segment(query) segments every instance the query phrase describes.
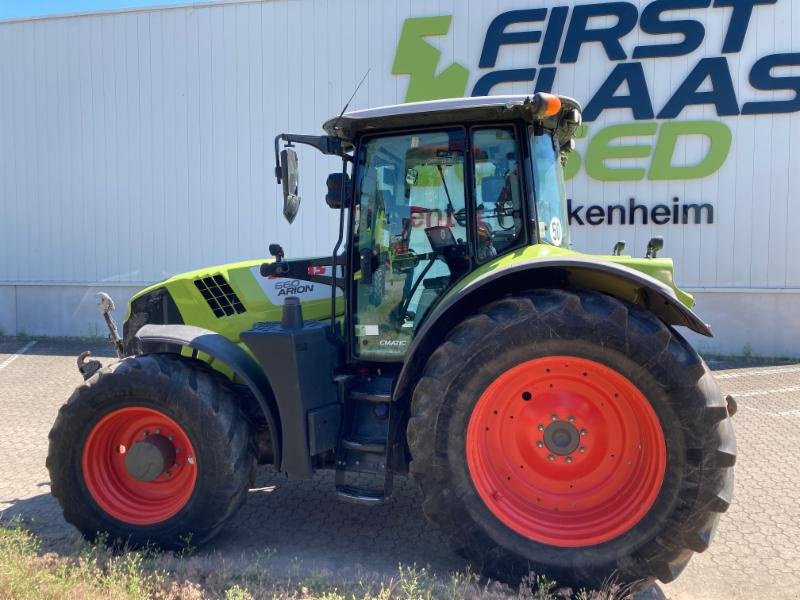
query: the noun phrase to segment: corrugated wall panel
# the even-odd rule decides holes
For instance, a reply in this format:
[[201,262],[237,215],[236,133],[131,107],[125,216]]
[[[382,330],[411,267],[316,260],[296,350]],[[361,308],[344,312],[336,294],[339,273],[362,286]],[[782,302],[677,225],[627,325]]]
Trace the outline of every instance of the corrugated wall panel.
[[[279,190],[273,178],[273,136],[282,131],[317,133],[322,120],[338,112],[368,68],[371,73],[350,108],[398,102],[404,99],[408,77],[390,74],[403,22],[408,16],[455,15],[448,35],[426,39],[443,52],[440,68],[456,60],[470,69],[468,92],[483,73],[478,64],[487,27],[496,14],[512,9],[553,5],[532,0],[374,2],[370,0],[274,0],[0,23],[0,168],[0,281],[144,282],[203,265],[265,255],[268,242],[281,242],[291,255],[330,253],[338,221],[322,202],[325,175],[338,164],[301,148],[303,205],[296,224],[288,228],[280,214]],[[800,120],[793,114],[718,119],[712,106],[687,107],[680,119],[721,120],[734,132],[734,144],[722,170],[701,180],[599,184],[583,171],[569,184],[569,194],[579,204],[616,205],[634,198],[646,204],[709,201],[715,205],[714,225],[574,227],[575,246],[590,251],[609,251],[618,238],[627,240],[629,251],[640,255],[651,235],[664,235],[681,284],[692,287],[799,288],[800,209],[793,195],[793,175],[800,170],[800,156],[789,144],[800,136]],[[783,92],[757,92],[747,83],[754,61],[767,54],[799,50],[800,12],[787,0],[755,9],[742,53],[726,55],[740,101],[787,98]],[[655,111],[659,111],[702,56],[718,57],[730,17],[729,9],[687,10],[684,15],[704,22],[707,38],[691,56],[642,61]],[[588,102],[615,66],[596,43],[582,47],[579,63],[559,66],[555,89]],[[535,67],[539,49],[520,44],[500,48],[498,68]],[[637,28],[621,41],[627,54],[639,43],[680,41],[680,36],[651,36]],[[590,136],[608,125],[633,122],[629,110],[607,110],[589,128]],[[702,144],[679,144],[675,160],[689,162],[703,154]],[[497,86],[494,92],[529,92],[530,83]],[[641,10],[650,2],[639,0],[633,3]],[[597,21],[597,26],[614,24],[609,18]],[[588,138],[577,145],[584,156]],[[645,136],[636,143],[654,143]]]

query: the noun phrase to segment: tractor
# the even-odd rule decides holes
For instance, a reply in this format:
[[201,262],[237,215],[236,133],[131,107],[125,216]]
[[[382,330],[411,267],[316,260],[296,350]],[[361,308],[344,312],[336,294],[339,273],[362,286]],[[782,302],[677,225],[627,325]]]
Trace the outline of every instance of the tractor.
[[596,586],[613,577],[625,584],[675,580],[695,552],[705,551],[732,498],[735,440],[730,417],[734,410],[721,394],[711,372],[677,328],[711,336],[711,328],[692,311],[694,299],[674,284],[672,259],[657,257],[664,240],[653,237],[641,259],[624,255],[621,241],[609,256],[588,256],[571,249],[563,169],[581,121],[581,105],[568,97],[540,94],[449,99],[344,112],[323,124],[325,136],[282,134],[275,137],[276,179],[283,189],[283,213],[290,224],[300,208],[298,144],[341,160],[341,169],[327,176],[326,204],[338,214],[338,239],[329,257],[290,259],[279,244],[269,245],[271,257],[182,273],[142,290],[130,300],[121,337],[109,313],[114,304],[105,296],[100,303],[119,359],[104,367],[83,353],[78,361],[84,381],[61,408],[50,435],[47,468],[65,519],[90,539],[102,532],[129,545],[154,544],[167,549],[205,542],[219,532],[245,501],[258,465],[269,465],[289,480],[308,479],[319,469],[334,469],[335,495],[346,501],[375,505],[391,497],[393,477],[411,475],[421,488],[424,513],[462,557],[486,576],[514,583],[533,570],[570,585]]

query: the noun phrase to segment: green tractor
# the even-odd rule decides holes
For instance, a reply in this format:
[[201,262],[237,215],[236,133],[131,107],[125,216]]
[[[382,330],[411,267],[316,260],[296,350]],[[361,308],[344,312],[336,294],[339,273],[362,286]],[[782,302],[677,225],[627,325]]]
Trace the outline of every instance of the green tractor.
[[323,136],[283,134],[275,139],[276,177],[283,186],[285,216],[291,224],[299,208],[297,143],[341,159],[341,170],[328,176],[326,203],[339,214],[339,238],[330,257],[287,260],[279,244],[269,246],[273,257],[181,274],[142,290],[129,304],[121,339],[110,317],[111,299],[100,302],[120,359],[109,366],[78,358],[85,380],[62,407],[51,432],[47,467],[65,518],[90,539],[100,531],[131,544],[154,543],[167,548],[210,540],[244,503],[258,464],[271,465],[289,479],[309,479],[317,469],[335,469],[335,491],[342,500],[376,505],[391,495],[393,477],[410,474],[422,488],[424,513],[445,533],[453,548],[488,576],[514,582],[534,570],[571,584],[596,585],[613,576],[622,582],[672,581],[693,555],[706,549],[732,497],[735,444],[731,413],[706,365],[676,328],[680,326],[710,337],[711,329],[692,312],[693,298],[674,285],[672,260],[656,257],[663,241],[651,239],[645,259],[623,256],[621,242],[610,256],[587,256],[571,250],[562,168],[581,120],[580,105],[569,98],[539,93],[414,103],[346,113],[325,122]]

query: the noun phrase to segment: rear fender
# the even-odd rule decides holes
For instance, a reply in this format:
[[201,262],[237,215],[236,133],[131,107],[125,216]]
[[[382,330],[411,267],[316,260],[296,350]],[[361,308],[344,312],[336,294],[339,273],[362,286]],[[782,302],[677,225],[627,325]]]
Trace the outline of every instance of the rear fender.
[[647,309],[668,325],[683,326],[708,337],[712,336],[711,329],[693,311],[680,301],[674,290],[664,283],[642,272],[620,264],[579,257],[554,257],[519,261],[491,270],[472,280],[464,286],[446,295],[421,324],[410,347],[395,389],[395,401],[405,401],[412,391],[414,383],[428,358],[448,332],[467,315],[473,314],[489,302],[515,292],[540,288],[585,289],[603,292]]
[[212,331],[191,325],[165,325],[149,324],[141,327],[135,335],[145,349],[150,344],[173,344],[209,355],[229,368],[250,390],[256,399],[268,425],[272,455],[276,466],[281,464],[281,433],[279,415],[269,382],[263,371],[251,357],[241,348],[223,336]]

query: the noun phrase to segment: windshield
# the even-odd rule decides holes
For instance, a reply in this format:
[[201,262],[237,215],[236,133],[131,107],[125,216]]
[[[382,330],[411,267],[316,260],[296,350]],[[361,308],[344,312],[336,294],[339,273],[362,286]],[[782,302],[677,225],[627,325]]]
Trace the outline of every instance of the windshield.
[[537,213],[539,237],[541,241],[552,245],[566,248],[570,246],[567,209],[563,170],[559,151],[556,147],[553,137],[547,132],[535,132],[532,126],[530,132],[531,154],[533,161],[534,185]]

